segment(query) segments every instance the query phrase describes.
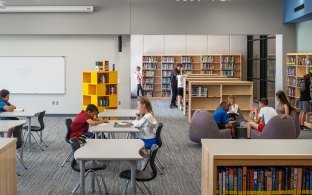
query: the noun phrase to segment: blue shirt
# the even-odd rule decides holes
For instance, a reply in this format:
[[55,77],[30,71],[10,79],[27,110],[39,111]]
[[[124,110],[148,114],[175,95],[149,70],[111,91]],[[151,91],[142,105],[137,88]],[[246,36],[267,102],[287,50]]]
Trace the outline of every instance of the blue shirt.
[[213,115],[213,117],[215,121],[218,125],[223,124],[227,124],[229,122],[227,112],[222,108],[218,108]]
[[1,99],[3,98],[0,98],[0,112],[5,112],[7,111],[2,108],[5,106],[9,106],[12,105],[8,102],[5,102]]

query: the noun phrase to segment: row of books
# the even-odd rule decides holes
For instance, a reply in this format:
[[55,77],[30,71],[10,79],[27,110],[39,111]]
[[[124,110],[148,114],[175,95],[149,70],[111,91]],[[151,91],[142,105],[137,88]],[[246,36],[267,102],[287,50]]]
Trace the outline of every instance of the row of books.
[[153,92],[151,91],[144,91],[144,96],[148,97],[152,97],[153,96]]
[[184,71],[185,70],[192,70],[193,68],[192,64],[183,64]]
[[222,69],[225,70],[235,70],[236,67],[235,67],[234,63],[222,63]]
[[223,76],[232,77],[234,77],[234,71],[232,70],[224,70],[223,72]]
[[175,57],[170,57],[172,56],[168,57],[162,57],[162,62],[165,63],[169,63],[167,62],[171,63],[174,63],[175,61]]
[[162,78],[162,83],[165,84],[170,84],[171,83],[171,79],[169,78]]
[[162,65],[162,69],[171,70],[173,69],[173,64],[169,64],[163,63]]
[[170,71],[162,71],[162,77],[170,77],[172,72]]
[[154,71],[146,70],[148,71],[144,71],[143,74],[144,77],[153,77],[155,73]]
[[296,74],[296,69],[294,68],[287,68],[287,75],[290,76],[295,76]]
[[214,64],[204,63],[206,64],[202,64],[202,69],[205,70],[213,70],[214,68]]
[[296,89],[294,88],[288,87],[287,90],[287,95],[293,97],[295,96]]
[[143,56],[143,62],[156,63],[157,63],[158,59],[157,60],[157,56]]
[[170,97],[171,95],[171,91],[162,91],[162,97]]
[[153,84],[144,84],[144,87],[143,85],[144,90],[153,90],[154,86]]
[[312,167],[244,167],[219,167],[217,177],[217,194],[312,194]]
[[297,65],[301,65],[312,66],[312,58],[302,57],[288,57],[287,59],[287,63],[290,64]]
[[234,63],[235,61],[235,57],[233,56],[221,56],[221,62],[224,63]]
[[143,63],[143,70],[146,69],[156,69],[156,64],[147,63]]
[[193,61],[191,56],[182,56],[182,63],[191,63]]
[[209,74],[207,75],[211,74],[214,74],[214,70],[201,70],[201,74]]
[[192,96],[207,97],[208,97],[208,91],[207,87],[197,86],[195,87],[193,87],[192,90]]
[[209,63],[213,63],[214,61],[214,56],[201,56],[201,62]]
[[154,84],[154,79],[152,78],[144,78],[143,81],[143,83],[148,84]]

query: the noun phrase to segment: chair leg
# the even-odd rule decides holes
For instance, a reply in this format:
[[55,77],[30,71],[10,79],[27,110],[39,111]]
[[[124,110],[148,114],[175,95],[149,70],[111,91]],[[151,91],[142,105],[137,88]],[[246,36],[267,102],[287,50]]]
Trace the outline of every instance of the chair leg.
[[162,169],[166,168],[165,167],[156,155],[156,159],[159,164],[160,164]]
[[140,186],[138,182],[136,180],[136,184],[138,188],[141,192],[143,194],[145,194],[143,190]]
[[130,182],[130,180],[127,180],[127,183],[125,188],[122,194],[122,195],[126,195],[127,190]]
[[[48,145],[43,141],[43,138],[42,138],[42,131],[40,131],[40,134],[38,132],[36,132],[40,139],[40,143],[44,143],[45,146],[48,147]],[[41,135],[40,134],[41,134]]]
[[19,160],[25,169],[27,169],[27,168],[22,160],[18,154],[16,154],[16,156]]
[[95,178],[96,182],[98,186],[100,193],[101,194],[103,194],[103,192],[102,192],[99,180],[96,176]]
[[31,135],[34,139],[35,141],[41,149],[43,152],[44,150],[35,137],[31,132]]
[[152,195],[151,191],[149,189],[143,181],[142,183],[145,187],[149,193],[151,195]]
[[161,175],[163,175],[163,172],[161,168],[155,163],[156,168],[158,169]]
[[71,193],[71,195],[75,194],[75,193],[79,187],[80,186],[80,182],[78,182],[74,188]]
[[62,168],[64,166],[66,162],[69,162],[69,160],[73,155],[73,150],[64,161],[61,166]]
[[100,170],[99,174],[102,180],[102,181],[106,194],[108,194],[108,192],[107,187],[102,174]]

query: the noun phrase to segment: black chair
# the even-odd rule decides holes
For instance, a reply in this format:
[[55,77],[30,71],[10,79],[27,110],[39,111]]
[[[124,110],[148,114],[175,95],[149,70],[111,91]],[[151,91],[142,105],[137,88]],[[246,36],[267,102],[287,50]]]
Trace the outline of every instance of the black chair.
[[[16,148],[17,152],[20,148],[21,151],[20,151],[22,154],[23,146],[22,148],[23,144],[23,137],[22,133],[23,127],[23,123],[22,125],[16,126],[13,131],[13,137],[17,139],[16,146]],[[22,159],[21,159],[19,154],[17,153],[16,152],[16,156],[19,160],[25,169],[27,169],[27,168],[24,163]]]
[[[162,144],[161,133],[163,125],[163,123],[158,123],[158,126],[156,132],[156,137],[158,141],[158,147],[161,148]],[[161,168],[156,164],[157,169],[159,170],[161,175],[163,175],[163,173],[162,169],[166,168],[164,166],[157,156],[156,155],[156,159],[159,164],[160,164]],[[146,148],[149,149],[151,148]]]
[[[103,162],[99,161],[86,161],[85,164],[85,179],[90,172],[97,173],[95,178],[99,189],[100,190],[100,194],[103,194],[100,185],[100,183],[97,177],[101,177],[102,182],[105,190],[106,194],[108,194],[107,188],[102,174],[101,175],[101,170],[102,170],[106,169],[106,165]],[[78,149],[80,148],[80,141],[77,137],[70,139],[69,142],[71,145],[73,153]],[[72,158],[71,168],[75,171],[78,172],[80,172],[80,164],[78,163],[77,162],[75,158]],[[74,194],[80,185],[80,183],[79,181],[72,191],[71,194]]]
[[[151,170],[151,172],[144,170],[136,170],[136,184],[141,192],[144,194],[143,189],[138,185],[139,183],[137,182],[141,182],[145,188],[146,188],[149,193],[150,194],[151,194],[150,190],[149,190],[144,182],[148,182],[151,181],[156,178],[157,174],[157,170],[155,162],[157,152],[159,148],[160,147],[156,144],[153,144],[150,150],[150,154],[149,163]],[[127,184],[125,189],[122,194],[126,194],[128,187],[129,184],[131,180],[131,170],[123,170],[119,175],[119,176],[121,179],[125,179],[127,180]]]
[[[66,135],[65,140],[68,144],[70,144],[69,139],[70,141],[70,132],[71,128],[72,120],[71,118],[67,118],[66,120],[65,118],[65,123],[67,131]],[[71,162],[69,161],[73,156],[74,152],[72,150],[71,152],[68,156],[64,161],[61,166],[62,167],[64,166],[66,162]]]
[[[31,126],[31,132],[29,132],[41,149],[43,152],[44,150],[39,143],[35,137],[32,133],[32,132],[36,132],[40,139],[40,142],[43,142],[46,147],[48,147],[46,143],[43,140],[42,136],[42,132],[45,127],[44,121],[43,119],[45,115],[45,112],[47,111],[43,111],[39,113],[38,117],[38,121],[40,125],[41,126]],[[28,131],[28,126],[24,126],[23,129],[26,131]],[[26,143],[27,143],[28,135],[25,142]],[[39,133],[40,131],[40,135]]]

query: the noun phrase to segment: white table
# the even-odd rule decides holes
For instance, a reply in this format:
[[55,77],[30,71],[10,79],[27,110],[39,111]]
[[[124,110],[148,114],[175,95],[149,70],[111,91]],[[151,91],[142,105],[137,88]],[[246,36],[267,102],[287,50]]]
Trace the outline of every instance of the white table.
[[41,112],[44,110],[24,110],[22,111],[5,112],[1,112],[0,114],[0,118],[3,117],[26,117],[28,122],[28,134],[29,146],[28,151],[31,151],[31,118],[36,116]]
[[[100,133],[107,133],[110,135],[112,135],[114,133],[131,133],[133,138],[134,136],[135,138],[135,133],[141,132],[140,131],[139,129],[132,126],[120,126],[116,127],[114,126],[115,122],[120,122],[125,121],[127,120],[110,120],[109,123],[105,123],[97,125],[90,125],[89,127],[89,131],[94,132],[96,138],[98,137],[97,134]],[[130,122],[132,121],[128,121],[126,122]]]
[[110,117],[125,118],[134,118],[136,117],[136,113],[139,112],[135,109],[107,109],[105,110],[103,111],[105,112],[100,112],[98,115],[98,117],[105,117],[112,118]]
[[4,137],[4,133],[7,133],[9,129],[11,129],[12,128],[26,123],[26,120],[0,120],[0,137]]
[[144,146],[144,142],[139,139],[87,139],[87,144],[77,150],[74,154],[75,159],[80,161],[80,177],[81,191],[81,195],[85,195],[85,182],[84,177],[85,173],[84,168],[85,170],[85,161],[92,160],[124,160],[130,162],[131,171],[131,175],[132,195],[136,194],[136,180],[135,182],[136,174],[136,161],[144,158],[139,154],[139,150]]

